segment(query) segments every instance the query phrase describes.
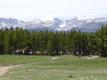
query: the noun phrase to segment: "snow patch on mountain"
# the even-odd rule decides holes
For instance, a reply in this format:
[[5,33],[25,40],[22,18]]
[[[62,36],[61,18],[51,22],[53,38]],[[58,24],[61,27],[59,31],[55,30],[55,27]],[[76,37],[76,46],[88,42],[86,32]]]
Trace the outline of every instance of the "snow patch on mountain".
[[28,29],[32,30],[30,29],[35,30],[43,30],[47,29],[53,31],[68,31],[74,28],[82,31],[87,31],[85,32],[90,31],[90,32],[93,31],[91,32],[98,30],[96,29],[102,28],[100,27],[104,24],[107,24],[107,18],[103,17],[88,17],[84,16],[86,17],[76,17],[66,20],[61,20],[63,19],[49,17],[42,19],[36,19],[32,21],[26,22],[15,19],[9,18],[0,18],[0,28],[7,28],[14,27],[12,28],[20,27],[24,29],[27,29],[30,30]]

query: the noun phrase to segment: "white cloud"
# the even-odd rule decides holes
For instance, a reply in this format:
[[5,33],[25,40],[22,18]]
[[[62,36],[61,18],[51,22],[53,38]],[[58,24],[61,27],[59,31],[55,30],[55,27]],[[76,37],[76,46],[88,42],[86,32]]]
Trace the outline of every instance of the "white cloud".
[[107,12],[106,6],[107,0],[0,0],[0,17],[11,17],[20,19],[27,20],[38,18],[46,17],[50,16],[55,17],[60,17],[77,16],[86,16],[84,15],[89,16],[106,16]]

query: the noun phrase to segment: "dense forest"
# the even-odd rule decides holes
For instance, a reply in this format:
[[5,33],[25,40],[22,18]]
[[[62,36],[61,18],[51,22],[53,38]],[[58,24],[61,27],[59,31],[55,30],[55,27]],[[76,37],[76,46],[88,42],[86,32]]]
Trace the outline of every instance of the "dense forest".
[[98,30],[97,31],[92,33],[77,31],[74,29],[70,31],[66,32],[59,32],[41,31],[36,32],[34,31],[29,31],[18,28],[14,29],[12,27],[9,29],[0,29],[0,54],[16,54],[31,55],[29,54],[36,55],[71,55],[69,54],[74,55],[80,56],[91,55],[98,55],[104,57],[106,57],[107,55],[107,25],[103,26],[102,27],[102,28]]

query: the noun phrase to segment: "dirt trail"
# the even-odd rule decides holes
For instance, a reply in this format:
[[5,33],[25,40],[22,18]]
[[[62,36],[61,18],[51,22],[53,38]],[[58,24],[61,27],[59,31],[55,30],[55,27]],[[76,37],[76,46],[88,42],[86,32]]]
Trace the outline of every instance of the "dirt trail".
[[3,76],[5,74],[11,69],[15,67],[18,67],[20,65],[14,65],[12,66],[0,66],[0,76]]

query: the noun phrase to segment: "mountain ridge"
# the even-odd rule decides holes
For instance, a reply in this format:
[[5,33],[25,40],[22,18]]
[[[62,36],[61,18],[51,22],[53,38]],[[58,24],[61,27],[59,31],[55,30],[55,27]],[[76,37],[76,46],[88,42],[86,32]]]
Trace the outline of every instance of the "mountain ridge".
[[4,28],[8,28],[12,27],[14,28],[18,27],[29,30],[36,30],[34,31],[39,30],[43,30],[47,29],[51,31],[68,31],[73,29],[74,28],[84,32],[93,32],[101,28],[101,26],[107,24],[107,18],[103,17],[91,17],[93,18],[89,17],[73,17],[75,18],[67,19],[68,20],[56,18],[52,18],[48,20],[49,19],[45,20],[47,19],[44,20],[40,19],[36,19],[32,21],[27,21],[27,22],[12,18],[0,18],[0,29]]

